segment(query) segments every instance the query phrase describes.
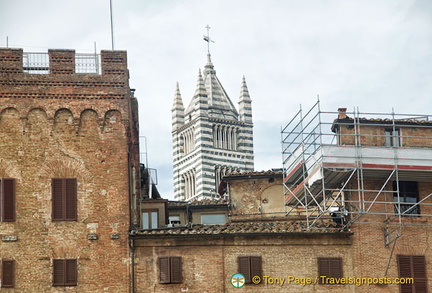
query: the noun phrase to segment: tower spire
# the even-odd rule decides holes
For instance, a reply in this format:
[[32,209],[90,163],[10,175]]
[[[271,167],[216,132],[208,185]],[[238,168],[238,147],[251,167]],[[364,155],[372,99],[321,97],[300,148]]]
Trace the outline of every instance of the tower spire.
[[178,83],[177,81],[175,93],[173,101],[172,112],[172,129],[176,129],[184,125],[184,108],[183,103],[180,92]]

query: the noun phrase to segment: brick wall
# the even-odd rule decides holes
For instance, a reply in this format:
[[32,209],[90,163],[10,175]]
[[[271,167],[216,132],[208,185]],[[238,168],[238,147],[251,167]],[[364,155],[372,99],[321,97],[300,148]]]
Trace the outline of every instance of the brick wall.
[[[330,236],[326,235],[298,236],[269,236],[231,237],[220,238],[198,237],[146,239],[136,240],[136,276],[137,292],[199,292],[203,293],[224,292],[238,292],[242,291],[253,292],[348,292],[346,286],[311,285],[304,286],[286,283],[282,286],[262,283],[258,285],[248,284],[241,289],[235,288],[230,284],[230,277],[238,271],[237,257],[242,256],[262,256],[263,274],[271,277],[285,278],[290,275],[299,278],[315,278],[318,274],[317,257],[342,257],[344,274],[353,275],[353,263],[350,248],[350,238],[346,236]],[[180,284],[159,284],[159,269],[157,263],[158,258],[164,256],[182,256],[183,282]]]
[[[102,74],[75,74],[74,50],[50,50],[50,74],[31,74],[22,72],[22,50],[0,49],[0,178],[16,178],[16,222],[0,222],[0,236],[15,236],[19,239],[14,242],[0,241],[0,259],[14,259],[16,263],[15,289],[9,289],[10,292],[63,292],[64,287],[52,287],[52,259],[63,259],[70,258],[78,260],[78,287],[68,287],[68,292],[129,292],[130,274],[130,257],[128,248],[129,210],[129,177],[128,164],[139,167],[137,120],[133,113],[133,99],[130,94],[125,51],[102,51]],[[77,178],[77,221],[51,221],[51,178]],[[88,240],[88,234],[97,234],[98,240]],[[128,152],[132,153],[128,163]]]

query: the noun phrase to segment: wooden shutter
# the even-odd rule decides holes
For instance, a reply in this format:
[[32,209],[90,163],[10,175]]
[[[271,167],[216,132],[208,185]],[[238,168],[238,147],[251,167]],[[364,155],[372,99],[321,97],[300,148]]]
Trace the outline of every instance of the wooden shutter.
[[261,256],[251,256],[250,259],[251,276],[253,277],[256,276],[262,277],[262,260]]
[[77,183],[75,178],[70,178],[72,179],[66,179],[64,180],[65,188],[65,201],[66,205],[65,210],[65,216],[66,220],[76,220],[77,218]]
[[65,273],[66,271],[65,278],[65,285],[69,286],[73,286],[77,285],[77,263],[76,259],[67,259],[69,260],[65,260]]
[[250,262],[250,257],[246,256],[240,256],[242,257],[238,257],[238,270],[245,278],[246,283],[251,283],[251,279]]
[[412,256],[398,255],[397,258],[399,273],[399,278],[414,278],[414,284],[404,284],[400,285],[400,292],[405,293],[416,293],[420,292],[424,293],[428,291],[427,282],[426,265],[425,256]]
[[182,283],[182,264],[181,257],[172,257],[170,258],[171,264],[170,263],[171,268],[171,283]]
[[2,279],[1,286],[7,288],[15,287],[14,286],[14,261],[12,260],[3,260],[2,263]]
[[52,178],[52,214],[53,220],[77,220],[77,183],[76,178]]
[[64,261],[62,260],[53,260],[53,285],[56,286],[63,286],[64,284],[64,273],[65,275],[64,268]]
[[336,278],[341,278],[343,277],[342,264],[342,259],[340,258],[330,258],[329,261],[331,277]]
[[170,262],[169,257],[160,257],[158,261],[159,261],[159,267],[160,283],[170,283]]
[[64,204],[63,199],[63,183],[62,179],[55,178],[57,179],[52,179],[52,219],[55,220],[62,220],[64,219],[63,212],[63,208]]
[[2,202],[1,204],[2,210],[1,215],[2,213],[2,221],[8,222],[12,222],[15,221],[15,180],[11,178],[5,178],[1,180],[1,198]]
[[[329,277],[334,278],[341,278],[343,277],[342,262],[342,258],[318,258],[318,275],[321,276]],[[321,278],[319,278],[319,283],[322,284]]]

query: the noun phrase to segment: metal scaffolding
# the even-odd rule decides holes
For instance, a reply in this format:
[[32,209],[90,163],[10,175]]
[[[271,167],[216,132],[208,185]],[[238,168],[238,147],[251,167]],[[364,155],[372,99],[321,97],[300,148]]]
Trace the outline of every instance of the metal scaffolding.
[[383,225],[386,245],[398,238],[405,217],[432,217],[431,189],[423,188],[419,191],[418,187],[421,182],[432,182],[432,115],[424,115],[387,113],[361,113],[358,108],[351,112],[341,108],[336,112],[321,112],[319,100],[307,113],[301,109],[281,131],[281,137],[283,161],[285,206],[287,215],[305,216],[309,228],[315,228],[319,220],[332,219],[340,224],[342,228],[347,228],[363,215],[368,214],[375,222]]

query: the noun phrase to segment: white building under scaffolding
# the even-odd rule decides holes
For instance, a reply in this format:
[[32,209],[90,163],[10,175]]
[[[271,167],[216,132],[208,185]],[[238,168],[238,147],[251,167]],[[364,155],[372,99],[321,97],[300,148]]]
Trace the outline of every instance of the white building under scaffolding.
[[353,223],[361,221],[361,216],[367,214],[377,223],[384,225],[384,233],[386,246],[399,237],[402,225],[412,223],[403,220],[409,217],[430,217],[432,213],[431,201],[432,185],[432,116],[422,115],[387,113],[362,113],[357,110],[348,113],[344,107],[335,112],[322,112],[318,101],[308,112],[300,110],[281,132],[283,152],[285,203],[287,214],[304,215],[308,223],[308,228],[313,228],[318,219],[331,218],[347,228]]

